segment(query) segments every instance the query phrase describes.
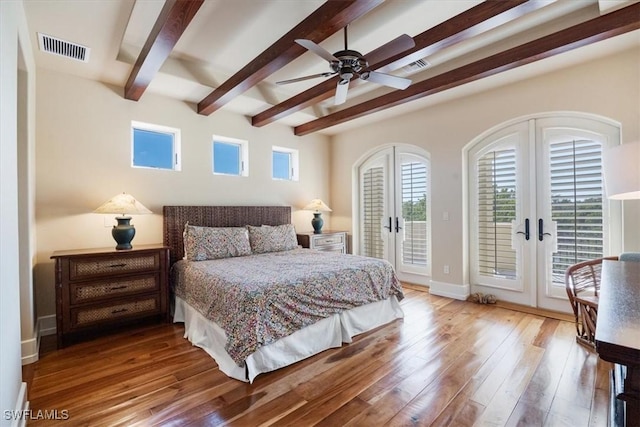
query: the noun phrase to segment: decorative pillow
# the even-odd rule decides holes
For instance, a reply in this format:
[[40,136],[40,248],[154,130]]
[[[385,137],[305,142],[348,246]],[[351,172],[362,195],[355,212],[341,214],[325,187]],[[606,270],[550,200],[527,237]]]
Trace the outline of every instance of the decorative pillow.
[[298,246],[296,233],[293,224],[284,224],[286,225],[272,226],[263,225],[262,227],[248,226],[250,243],[253,253],[262,253],[284,251],[294,249]]
[[208,227],[192,226],[187,223],[183,234],[184,242],[185,259],[193,261],[198,261],[250,255],[251,251],[249,240],[248,230],[244,227]]

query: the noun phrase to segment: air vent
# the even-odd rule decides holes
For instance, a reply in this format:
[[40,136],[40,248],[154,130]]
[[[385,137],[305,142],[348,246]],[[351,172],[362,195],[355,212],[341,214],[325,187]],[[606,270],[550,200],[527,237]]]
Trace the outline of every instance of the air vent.
[[90,48],[54,37],[40,33],[38,34],[40,50],[49,53],[83,62],[88,62],[90,52]]
[[403,71],[408,74],[412,74],[420,71],[430,66],[430,63],[424,59],[419,60],[411,63],[402,68]]

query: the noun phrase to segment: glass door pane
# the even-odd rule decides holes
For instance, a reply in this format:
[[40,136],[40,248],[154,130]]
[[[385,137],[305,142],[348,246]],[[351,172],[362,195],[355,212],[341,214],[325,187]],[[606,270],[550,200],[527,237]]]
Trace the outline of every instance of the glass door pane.
[[516,153],[514,148],[509,148],[488,152],[477,160],[477,185],[476,190],[478,195],[477,208],[477,227],[478,235],[477,244],[478,262],[477,266],[479,274],[486,277],[515,279],[517,273],[516,252],[511,243],[512,237],[512,224],[516,217]]
[[400,205],[398,209],[400,215],[398,237],[398,252],[397,259],[401,261],[397,269],[403,272],[430,275],[430,245],[429,238],[430,232],[429,197],[429,171],[427,162],[424,158],[410,154],[398,154]]
[[384,214],[384,171],[382,167],[371,167],[362,174],[362,192],[361,233],[362,239],[361,250],[363,255],[378,258],[384,258],[384,252],[383,242],[381,234],[381,225]]
[[555,284],[564,286],[564,272],[570,266],[579,262],[599,258],[604,255],[603,238],[603,209],[602,152],[602,143],[590,140],[568,140],[549,144],[550,186],[551,218],[557,225],[556,250],[552,257],[552,279]]

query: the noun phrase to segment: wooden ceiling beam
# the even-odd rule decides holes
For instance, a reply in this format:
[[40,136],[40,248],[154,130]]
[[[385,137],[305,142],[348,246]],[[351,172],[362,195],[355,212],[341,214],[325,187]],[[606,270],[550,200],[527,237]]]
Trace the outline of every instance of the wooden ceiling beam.
[[[447,47],[471,38],[483,32],[490,30],[542,7],[549,3],[538,0],[487,0],[467,10],[444,22],[429,29],[414,37],[415,47],[404,52],[374,64],[370,64],[370,68],[382,72],[389,72],[416,61]],[[338,77],[336,76],[323,82],[252,117],[252,125],[258,127],[268,124],[329,98],[334,95]]]
[[434,77],[416,83],[402,91],[395,91],[298,126],[294,128],[295,135],[301,136],[399,105],[422,98],[435,93],[540,60],[625,33],[640,29],[640,2],[618,10],[496,54]]
[[124,95],[126,99],[138,101],[152,80],[199,9],[205,0],[167,0],[137,60],[125,86]]
[[318,43],[324,40],[350,23],[383,2],[385,0],[329,0],[263,52],[198,103],[198,114],[208,115],[219,109],[234,98],[241,94],[307,51],[305,48],[295,43],[295,39],[308,39]]

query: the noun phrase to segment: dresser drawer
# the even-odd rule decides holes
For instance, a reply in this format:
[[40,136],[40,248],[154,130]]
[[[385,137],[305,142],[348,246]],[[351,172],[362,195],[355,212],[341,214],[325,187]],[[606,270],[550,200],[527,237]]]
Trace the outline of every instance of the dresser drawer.
[[92,301],[97,301],[132,294],[147,292],[159,291],[160,285],[160,279],[158,274],[146,274],[148,275],[130,276],[87,282],[77,282],[70,284],[69,288],[70,294],[70,304],[77,304]]
[[332,245],[318,246],[314,248],[316,251],[333,252],[338,252],[343,253],[345,252],[345,248],[343,244],[339,244],[337,245]]
[[317,234],[313,232],[309,232],[297,233],[298,244],[305,248],[307,248],[319,251],[326,251],[346,253],[348,244],[347,239],[347,233],[344,231],[326,231],[320,234]]
[[80,307],[71,309],[71,329],[81,328],[99,323],[105,323],[112,322],[131,317],[145,316],[156,313],[160,313],[160,303],[158,294],[157,295],[144,296],[134,300],[129,300],[112,304],[100,306]]
[[336,233],[336,234],[324,236],[322,235],[317,236],[313,236],[313,245],[314,249],[321,249],[317,246],[341,245],[345,245],[344,238],[344,233]]
[[160,269],[160,263],[159,254],[157,252],[146,254],[139,254],[128,256],[121,256],[116,259],[104,257],[73,259],[69,259],[69,276],[70,280],[76,280],[94,277],[96,276],[147,271],[154,271]]

